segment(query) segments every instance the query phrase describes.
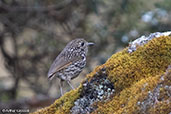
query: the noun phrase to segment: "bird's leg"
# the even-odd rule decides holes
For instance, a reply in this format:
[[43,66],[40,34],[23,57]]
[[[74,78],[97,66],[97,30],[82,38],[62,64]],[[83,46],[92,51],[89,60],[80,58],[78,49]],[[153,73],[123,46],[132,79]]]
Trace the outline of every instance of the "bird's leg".
[[60,88],[61,96],[63,96],[63,89],[62,91],[63,82],[61,78],[59,84]]
[[74,89],[75,89],[72,85],[70,81],[71,80],[67,80],[67,82],[73,90]]

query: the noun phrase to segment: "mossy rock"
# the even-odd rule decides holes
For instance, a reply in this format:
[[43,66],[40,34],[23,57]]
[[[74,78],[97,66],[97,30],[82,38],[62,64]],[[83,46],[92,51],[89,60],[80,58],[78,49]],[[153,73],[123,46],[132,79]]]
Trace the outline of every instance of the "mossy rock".
[[[48,107],[39,110],[32,114],[66,114],[70,113],[77,114],[87,113],[98,114],[117,114],[126,113],[130,114],[135,113],[167,114],[171,112],[171,65],[171,46],[171,36],[168,31],[167,34],[163,33],[158,33],[152,34],[148,37],[140,38],[141,42],[135,41],[127,48],[122,51],[115,54],[110,57],[105,64],[97,67],[94,71],[87,75],[87,78],[82,82],[78,88],[67,93],[63,96],[55,101],[53,104]],[[131,48],[134,47],[134,49]]]

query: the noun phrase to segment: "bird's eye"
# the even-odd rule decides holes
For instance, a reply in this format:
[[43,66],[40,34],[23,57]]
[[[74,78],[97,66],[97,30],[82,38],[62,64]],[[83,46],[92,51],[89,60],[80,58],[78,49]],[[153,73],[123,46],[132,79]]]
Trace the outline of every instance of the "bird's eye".
[[82,41],[81,46],[84,46],[84,42],[83,43]]

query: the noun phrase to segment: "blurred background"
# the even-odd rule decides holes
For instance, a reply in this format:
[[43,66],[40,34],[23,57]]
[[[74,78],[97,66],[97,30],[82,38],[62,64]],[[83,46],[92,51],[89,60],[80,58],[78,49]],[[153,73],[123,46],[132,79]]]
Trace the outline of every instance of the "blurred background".
[[[94,42],[96,45],[89,49],[88,59],[86,67],[77,79],[72,80],[73,87],[78,87],[81,81],[85,78],[86,74],[92,71],[97,66],[102,64],[113,54],[129,45],[130,42],[142,35],[148,35],[149,33],[167,31],[171,30],[171,0],[0,0],[0,111],[4,108],[10,108],[29,109],[31,112],[43,107],[47,106],[54,102],[54,100],[60,97],[60,93],[57,79],[48,82],[47,73],[52,62],[68,42],[76,38],[84,38],[88,41]],[[65,92],[70,90],[69,84],[64,83],[64,90]]]

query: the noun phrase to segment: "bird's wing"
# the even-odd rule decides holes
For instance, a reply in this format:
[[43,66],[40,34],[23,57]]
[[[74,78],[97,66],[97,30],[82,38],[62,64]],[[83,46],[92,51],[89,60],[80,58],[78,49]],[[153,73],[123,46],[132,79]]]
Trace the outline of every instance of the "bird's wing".
[[51,79],[52,79],[55,73],[64,68],[65,68],[71,64],[75,61],[75,58],[72,58],[68,60],[64,60],[64,54],[60,53],[62,54],[59,54],[59,56],[57,56],[50,68],[48,74],[48,78]]

